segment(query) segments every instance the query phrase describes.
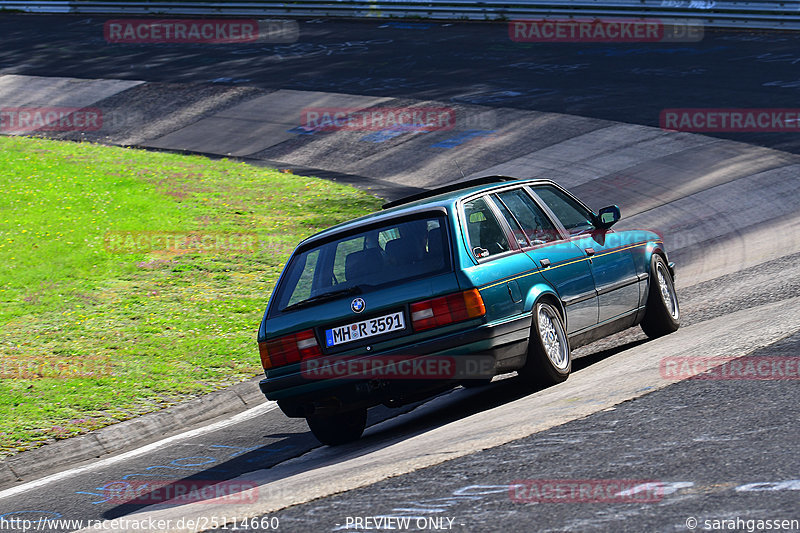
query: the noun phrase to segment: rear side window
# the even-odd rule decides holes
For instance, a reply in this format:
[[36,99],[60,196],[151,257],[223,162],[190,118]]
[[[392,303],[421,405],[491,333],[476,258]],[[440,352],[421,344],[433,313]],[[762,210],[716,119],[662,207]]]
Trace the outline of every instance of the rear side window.
[[479,259],[511,250],[508,240],[496,217],[484,198],[479,198],[464,203],[464,210],[471,250],[474,256]]
[[[347,278],[347,274],[353,275],[352,259],[357,253],[366,249],[366,237],[362,235],[357,237],[339,242],[336,246],[334,261],[333,276],[334,283],[344,282]],[[347,258],[351,256],[351,266],[349,270],[347,268]]]
[[563,192],[551,186],[540,186],[533,189],[542,201],[551,209],[567,231],[571,234],[576,234],[594,227],[591,213],[576,201]]
[[369,288],[397,284],[407,280],[434,275],[452,270],[450,247],[444,215],[434,214],[420,218],[396,220],[368,230],[330,241],[297,254],[291,258],[275,292],[276,305],[271,306],[271,313],[279,312],[290,306],[297,306],[337,295],[355,294]]
[[311,297],[311,292],[313,285],[313,278],[320,255],[318,249],[311,253],[302,255],[302,263],[298,265],[297,269],[299,273],[299,277],[297,285],[297,289],[291,296],[288,305],[294,304],[301,300],[306,299]]
[[562,238],[553,224],[543,211],[523,189],[516,189],[496,194],[500,200],[499,205],[508,209],[503,209],[504,214],[509,220],[509,224],[513,227],[518,227],[516,223],[518,222],[524,234],[520,244],[526,246],[528,241],[531,245],[543,244]]

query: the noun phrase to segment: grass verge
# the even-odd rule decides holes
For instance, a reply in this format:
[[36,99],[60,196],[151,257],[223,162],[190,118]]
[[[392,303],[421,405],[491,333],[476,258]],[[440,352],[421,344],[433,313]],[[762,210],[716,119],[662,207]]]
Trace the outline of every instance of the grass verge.
[[243,163],[88,144],[15,137],[0,137],[0,418],[0,458],[57,439],[70,437],[216,390],[261,372],[255,336],[260,318],[283,263],[299,240],[325,227],[379,209],[380,200],[358,190],[319,179],[250,166]]

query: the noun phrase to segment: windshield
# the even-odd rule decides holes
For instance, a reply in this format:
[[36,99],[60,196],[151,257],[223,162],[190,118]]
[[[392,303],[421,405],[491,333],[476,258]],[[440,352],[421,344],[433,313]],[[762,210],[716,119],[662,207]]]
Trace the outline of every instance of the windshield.
[[384,225],[334,240],[306,250],[292,257],[276,291],[272,312],[279,312],[291,308],[296,309],[312,303],[354,294],[366,289],[397,283],[401,281],[438,274],[452,270],[450,249],[444,215],[430,214],[411,220],[406,218],[388,222]]

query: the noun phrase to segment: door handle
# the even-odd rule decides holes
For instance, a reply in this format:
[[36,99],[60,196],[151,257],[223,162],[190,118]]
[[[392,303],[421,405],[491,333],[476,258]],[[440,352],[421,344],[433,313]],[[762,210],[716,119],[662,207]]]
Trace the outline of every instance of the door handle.
[[596,253],[594,249],[590,247],[585,249],[587,256],[592,256]]
[[550,266],[551,264],[550,260],[546,258],[542,259],[541,259],[540,263],[543,268],[546,268]]

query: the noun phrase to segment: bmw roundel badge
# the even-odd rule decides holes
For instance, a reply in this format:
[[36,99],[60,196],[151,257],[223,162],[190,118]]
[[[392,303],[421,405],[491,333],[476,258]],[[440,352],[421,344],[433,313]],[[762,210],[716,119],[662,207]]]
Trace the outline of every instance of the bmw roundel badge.
[[362,298],[358,297],[360,298],[355,298],[351,303],[351,310],[355,313],[360,313],[365,309],[366,305],[365,301]]

